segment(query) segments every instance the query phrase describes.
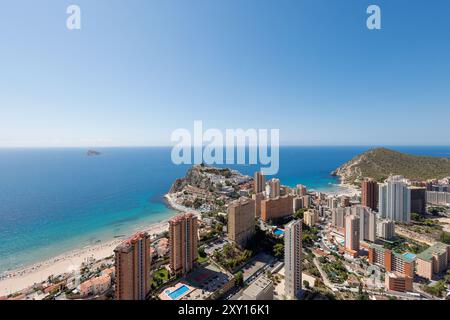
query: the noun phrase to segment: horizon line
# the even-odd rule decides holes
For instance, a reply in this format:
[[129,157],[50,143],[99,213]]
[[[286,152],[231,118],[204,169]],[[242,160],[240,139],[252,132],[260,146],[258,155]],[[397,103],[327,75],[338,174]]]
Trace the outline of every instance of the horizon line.
[[[114,145],[108,146],[65,146],[0,146],[0,149],[100,149],[117,148],[115,149],[124,148],[173,148],[173,145],[127,145],[123,146],[119,145],[115,146]],[[277,147],[346,147],[369,147],[373,148],[388,147],[450,147],[450,145],[432,144],[335,144],[337,145],[329,144],[281,144]],[[256,147],[253,145],[234,145],[235,148],[248,147]],[[225,145],[222,147],[225,148],[229,146]],[[194,146],[190,148],[195,148]],[[208,146],[206,145],[201,147]]]

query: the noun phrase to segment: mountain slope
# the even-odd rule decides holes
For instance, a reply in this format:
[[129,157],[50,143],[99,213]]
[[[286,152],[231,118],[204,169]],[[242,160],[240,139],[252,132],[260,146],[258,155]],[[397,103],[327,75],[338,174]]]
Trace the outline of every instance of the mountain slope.
[[332,175],[338,176],[346,183],[350,183],[359,184],[360,180],[365,177],[370,177],[380,181],[386,179],[390,174],[401,175],[409,179],[416,180],[438,179],[450,176],[450,158],[444,158],[421,156],[410,155],[384,148],[375,148],[357,156],[332,172]]

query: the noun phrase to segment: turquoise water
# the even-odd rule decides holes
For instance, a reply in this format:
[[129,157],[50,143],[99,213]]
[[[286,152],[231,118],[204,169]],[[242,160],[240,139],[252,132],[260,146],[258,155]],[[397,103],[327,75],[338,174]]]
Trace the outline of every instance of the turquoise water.
[[416,255],[412,253],[407,253],[403,254],[406,258],[410,260],[414,260],[416,257]]
[[[163,196],[176,178],[184,176],[189,166],[176,166],[171,163],[170,148],[111,148],[99,149],[103,155],[96,157],[86,157],[86,149],[0,149],[0,272],[30,264],[37,261],[55,256],[69,250],[95,244],[116,237],[129,234],[149,224],[167,219],[176,212],[166,207]],[[343,163],[365,150],[369,147],[282,147],[280,151],[280,170],[277,176],[283,184],[294,186],[299,183],[318,190],[332,190],[338,181],[329,173]],[[438,156],[450,156],[450,147],[394,147],[398,150],[418,154]],[[260,168],[256,166],[231,166],[250,176]]]
[[284,234],[284,231],[280,229],[276,228],[278,229],[275,229],[273,233],[278,236],[280,236]]
[[177,299],[188,291],[189,291],[189,287],[185,285],[183,285],[181,286],[172,292],[169,291],[169,293],[166,292],[169,297],[173,300],[177,300]]

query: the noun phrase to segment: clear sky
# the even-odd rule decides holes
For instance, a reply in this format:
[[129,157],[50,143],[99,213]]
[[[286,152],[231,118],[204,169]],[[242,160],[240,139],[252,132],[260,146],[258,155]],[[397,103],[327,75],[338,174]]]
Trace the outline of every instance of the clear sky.
[[[206,128],[279,128],[281,144],[312,145],[450,145],[450,0],[385,1],[379,0],[137,0],[3,0],[0,11],[0,146],[125,146],[170,145],[170,133],[177,128],[192,129],[194,120],[202,120]],[[80,5],[82,30],[69,31],[66,27],[66,7],[71,4]],[[378,4],[382,11],[382,30],[372,31],[366,28],[368,4]]]

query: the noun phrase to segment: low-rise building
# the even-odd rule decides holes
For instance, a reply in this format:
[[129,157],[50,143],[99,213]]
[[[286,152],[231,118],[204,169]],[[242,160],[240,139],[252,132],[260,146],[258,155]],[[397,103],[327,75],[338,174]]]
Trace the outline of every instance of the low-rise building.
[[273,282],[265,276],[261,276],[255,280],[249,287],[245,289],[243,293],[242,300],[273,300],[274,293],[274,289]]
[[416,264],[416,271],[417,275],[427,279],[432,279],[434,274],[439,273],[447,269],[450,258],[450,246],[443,243],[437,243],[417,255]]
[[413,278],[400,273],[394,272],[387,272],[385,276],[385,286],[386,290],[402,292],[409,292],[413,291]]
[[81,296],[95,295],[103,293],[111,287],[111,278],[108,274],[104,274],[104,275],[90,279],[80,284],[80,292]]
[[414,258],[411,258],[409,255],[399,254],[387,249],[380,245],[372,244],[369,247],[368,253],[369,263],[378,265],[384,268],[388,272],[396,272],[400,274],[405,275],[409,277],[414,277]]

